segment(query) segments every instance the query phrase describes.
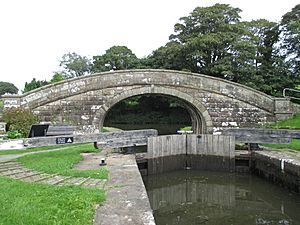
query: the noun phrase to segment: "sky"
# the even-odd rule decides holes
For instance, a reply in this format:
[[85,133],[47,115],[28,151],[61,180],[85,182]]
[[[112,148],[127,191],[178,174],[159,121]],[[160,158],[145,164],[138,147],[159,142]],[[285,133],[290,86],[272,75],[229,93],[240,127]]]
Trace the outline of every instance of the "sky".
[[180,17],[187,16],[194,8],[210,6],[218,3],[229,4],[242,10],[241,16],[243,20],[267,19],[275,22],[279,22],[283,14],[291,10],[295,5],[299,4],[299,0],[193,0],[75,0],[2,0],[0,4],[0,81],[13,83],[20,91],[24,89],[25,82],[29,82],[34,78],[41,80],[50,80],[55,71],[60,71],[59,61],[65,53],[71,52],[90,57],[104,54],[106,50],[115,45],[123,45],[128,47],[140,58],[151,54],[153,50],[165,45],[168,41],[169,35],[173,33],[174,25],[178,22]]

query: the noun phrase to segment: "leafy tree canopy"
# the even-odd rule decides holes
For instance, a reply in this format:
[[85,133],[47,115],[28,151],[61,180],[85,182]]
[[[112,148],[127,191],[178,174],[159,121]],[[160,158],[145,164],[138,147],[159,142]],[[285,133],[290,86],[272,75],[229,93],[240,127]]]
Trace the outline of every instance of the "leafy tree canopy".
[[[299,82],[299,73],[300,63],[298,49],[299,51],[299,20],[299,6],[297,6],[289,13],[284,16],[283,19],[285,25],[281,24],[281,30],[277,23],[271,22],[263,19],[246,22],[241,22],[239,14],[241,10],[230,6],[226,4],[216,4],[209,7],[196,7],[188,16],[180,18],[180,22],[174,25],[174,33],[170,37],[170,42],[154,51],[149,57],[150,67],[155,68],[161,68],[190,71],[196,73],[200,73],[223,78],[249,86],[269,94],[276,95],[280,95],[283,88],[295,86],[295,82]],[[279,46],[282,29],[286,32],[284,42],[289,44]],[[290,55],[282,55],[281,52],[286,52]],[[286,58],[292,59],[287,62]]]
[[58,72],[55,72],[54,75],[53,74],[51,81],[50,79],[50,83],[55,83],[66,79],[64,75]]
[[14,84],[7,82],[0,81],[0,96],[6,93],[12,94],[16,94],[18,93],[18,89]]
[[36,78],[33,78],[30,83],[25,82],[25,86],[23,92],[24,93],[25,93],[38,88],[46,85],[49,84],[46,80],[42,81],[44,80],[36,80]]
[[282,18],[281,24],[282,38],[282,43],[281,50],[283,51],[284,55],[288,60],[293,71],[298,78],[298,82],[299,81],[300,73],[300,4],[297,4],[291,11],[286,13]]
[[184,57],[189,68],[192,72],[201,73],[222,77],[223,77],[222,70],[219,65],[219,62],[226,59],[230,55],[233,43],[239,38],[242,31],[240,27],[237,24],[240,18],[239,14],[241,10],[237,8],[233,8],[226,4],[217,4],[210,7],[198,7],[191,12],[189,16],[180,18],[181,23],[177,23],[174,28],[175,34],[170,36],[170,41],[176,41],[184,47],[181,51],[185,55]]
[[86,56],[82,56],[74,52],[72,53],[71,54],[70,52],[63,55],[61,60],[60,61],[60,66],[64,68],[63,69],[62,74],[68,78],[71,78],[80,76],[85,75],[90,73],[92,64],[90,60]]
[[114,46],[106,50],[105,54],[98,56],[94,56],[93,58],[94,62],[93,63],[93,67],[92,71],[95,72],[99,72],[115,70],[131,69],[136,68],[138,67],[139,61],[135,54],[128,48],[125,46]]

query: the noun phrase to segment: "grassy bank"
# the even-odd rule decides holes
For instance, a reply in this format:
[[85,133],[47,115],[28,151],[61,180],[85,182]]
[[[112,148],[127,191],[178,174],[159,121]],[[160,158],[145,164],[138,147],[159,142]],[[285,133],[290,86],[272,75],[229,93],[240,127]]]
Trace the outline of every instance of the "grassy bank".
[[101,168],[97,170],[91,170],[77,171],[72,169],[74,165],[81,161],[83,158],[79,153],[91,153],[100,151],[96,149],[90,144],[82,144],[73,146],[71,145],[63,150],[50,152],[43,152],[36,154],[27,155],[17,159],[17,160],[23,164],[28,168],[47,173],[52,174],[58,174],[67,176],[82,177],[89,177],[102,179],[106,179],[108,175],[108,171],[106,167]]
[[286,120],[279,121],[271,125],[272,128],[281,128],[296,129],[300,129],[300,113],[298,113],[293,116],[293,117]]
[[[41,151],[49,150],[54,149],[61,149],[66,147],[70,147],[68,146],[59,146],[55,145],[57,146],[50,146],[38,147],[25,149],[17,150],[2,150],[0,151],[0,155],[4,155],[19,154],[30,152]],[[73,146],[75,146],[74,144]]]
[[[300,113],[296,113],[292,118],[274,123],[275,124],[270,125],[271,128],[275,128],[282,129],[284,128],[289,129],[300,129]],[[300,151],[300,139],[293,139],[291,143],[289,144],[266,144],[262,145],[264,146],[275,149],[290,149]],[[299,131],[300,133],[300,130]]]
[[38,184],[28,183],[3,177],[0,177],[0,224],[7,225],[42,225],[58,224],[63,225],[80,225],[84,224],[89,225],[93,224],[93,219],[96,205],[104,201],[105,197],[104,191],[96,189],[91,189],[72,186],[59,187],[42,184]]
[[[86,188],[75,186],[53,186],[45,184],[32,183],[28,183],[4,177],[0,177],[0,225],[13,225],[17,224],[32,225],[50,225],[54,224],[67,225],[71,224],[77,225],[88,224],[92,225],[95,212],[96,206],[105,200],[105,194],[104,190]],[[80,177],[107,178],[108,172],[106,168],[102,168],[98,170],[88,171],[76,171],[72,169],[74,165],[84,158],[79,153],[88,152],[98,152],[94,148],[92,144],[82,144],[78,145],[61,146],[63,150],[48,152],[42,152],[35,154],[24,156],[16,160],[21,162],[28,168],[49,173],[54,173],[69,176]],[[33,149],[36,151],[42,151],[50,148],[49,147]]]

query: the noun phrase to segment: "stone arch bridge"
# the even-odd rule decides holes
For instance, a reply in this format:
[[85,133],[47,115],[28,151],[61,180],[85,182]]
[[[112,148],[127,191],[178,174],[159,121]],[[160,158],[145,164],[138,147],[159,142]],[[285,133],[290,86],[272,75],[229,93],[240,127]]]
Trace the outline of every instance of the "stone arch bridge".
[[134,96],[147,94],[160,95],[175,98],[180,101],[186,108],[190,114],[194,133],[215,133],[225,128],[232,127],[257,127],[259,124],[285,118],[292,114],[292,110],[288,99],[280,98],[276,98],[242,85],[225,80],[205,75],[178,71],[144,69],[142,70],[128,70],[99,73],[67,80],[53,84],[45,86],[19,96],[3,96],[5,107],[20,106],[30,109],[39,116],[40,120],[46,122],[70,124],[78,126],[81,131],[89,133],[97,131],[103,126],[105,117],[109,110],[117,103],[127,98]]

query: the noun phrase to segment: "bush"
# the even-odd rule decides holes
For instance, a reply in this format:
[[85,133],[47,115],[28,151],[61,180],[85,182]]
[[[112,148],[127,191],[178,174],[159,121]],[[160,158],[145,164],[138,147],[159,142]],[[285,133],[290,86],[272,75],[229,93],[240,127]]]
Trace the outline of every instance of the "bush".
[[38,120],[37,116],[32,112],[28,109],[23,108],[21,107],[17,107],[19,108],[15,108],[5,109],[3,113],[3,120],[7,123],[8,129],[8,131],[12,132],[12,137],[14,136],[18,136],[17,132],[21,134],[21,137],[27,137],[30,130],[32,124],[36,123]]
[[22,138],[22,134],[18,131],[8,131],[7,133],[7,137],[11,139],[15,139]]

